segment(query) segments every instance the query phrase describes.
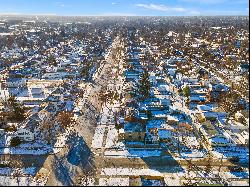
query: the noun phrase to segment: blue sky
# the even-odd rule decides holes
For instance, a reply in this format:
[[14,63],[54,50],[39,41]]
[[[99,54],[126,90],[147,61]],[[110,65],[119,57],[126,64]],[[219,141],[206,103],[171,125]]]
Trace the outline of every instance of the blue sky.
[[20,14],[37,14],[44,15],[42,14],[59,15],[78,15],[82,16],[86,15],[105,16],[175,16],[185,16],[208,15],[249,15],[249,0],[129,0],[60,0],[0,0],[0,15],[7,14],[19,15]]

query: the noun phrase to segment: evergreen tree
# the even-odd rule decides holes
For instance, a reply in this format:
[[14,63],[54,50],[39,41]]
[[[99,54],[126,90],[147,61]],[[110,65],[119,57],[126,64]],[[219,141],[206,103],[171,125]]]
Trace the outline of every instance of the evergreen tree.
[[58,65],[56,61],[56,58],[54,56],[50,55],[47,59],[47,60],[49,63],[50,64],[54,66],[57,66]]
[[87,79],[89,78],[90,72],[92,66],[92,62],[89,62],[85,63],[85,64],[81,72],[81,74],[82,78]]
[[141,78],[139,82],[139,98],[145,99],[149,97],[150,95],[150,87],[151,87],[150,83],[148,70],[144,70],[144,73],[143,73]]
[[25,118],[25,113],[24,106],[17,102],[16,98],[14,97],[16,96],[12,96],[8,99],[7,104],[8,102],[8,116],[7,118],[12,120],[23,121]]
[[190,95],[190,88],[187,86],[183,88],[183,94],[185,97],[189,97]]

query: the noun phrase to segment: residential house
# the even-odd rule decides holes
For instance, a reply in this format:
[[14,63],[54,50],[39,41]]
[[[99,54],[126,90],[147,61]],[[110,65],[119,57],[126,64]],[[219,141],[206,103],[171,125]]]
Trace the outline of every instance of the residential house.
[[145,127],[144,125],[139,123],[133,122],[129,122],[124,124],[124,133],[120,135],[119,136],[126,141],[144,141],[145,135],[146,134]]
[[224,135],[218,131],[210,121],[205,121],[207,122],[202,123],[200,128],[199,130],[200,132],[210,145],[214,147],[219,146],[230,146],[231,144],[230,140]]

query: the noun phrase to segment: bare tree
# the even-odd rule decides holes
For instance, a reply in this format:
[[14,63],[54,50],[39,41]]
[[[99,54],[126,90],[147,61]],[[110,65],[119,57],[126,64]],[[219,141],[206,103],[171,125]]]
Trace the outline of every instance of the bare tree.
[[55,118],[54,120],[52,116],[49,112],[48,115],[44,118],[40,124],[39,123],[41,130],[42,128],[42,132],[45,134],[42,134],[46,137],[45,138],[49,144],[51,143],[51,139],[55,136],[52,136],[52,130],[55,126],[56,123]]
[[209,152],[207,157],[205,165],[205,169],[204,170],[206,174],[210,174],[212,170],[212,165],[211,164],[213,157],[211,153]]
[[56,118],[56,120],[60,123],[62,128],[64,129],[72,125],[75,121],[73,118],[73,116],[74,116],[72,112],[62,111],[63,112],[59,112]]
[[22,174],[21,168],[23,167],[23,162],[22,164],[21,157],[19,156],[14,160],[13,159],[12,164],[15,168],[12,174],[11,174],[14,179],[16,179],[18,186],[19,186],[20,181],[20,177]]
[[226,123],[228,123],[229,118],[233,116],[235,113],[241,109],[242,109],[240,105],[240,101],[241,97],[237,92],[230,90],[230,91],[220,96],[219,101],[218,103],[220,107],[228,113]]
[[249,98],[249,77],[248,75],[244,75],[243,77],[242,75],[242,80],[238,83],[240,84],[236,84],[234,87],[236,91],[240,93],[243,97],[248,98]]
[[82,185],[86,186],[90,185],[91,179],[95,178],[94,177],[95,171],[91,170],[87,170],[89,171],[84,171],[84,174],[79,176],[78,178],[77,176],[77,185]]

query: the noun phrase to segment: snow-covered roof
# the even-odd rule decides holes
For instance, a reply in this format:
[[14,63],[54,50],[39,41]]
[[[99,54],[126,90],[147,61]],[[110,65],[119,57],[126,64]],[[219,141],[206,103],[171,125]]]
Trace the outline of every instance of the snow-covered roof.
[[173,137],[172,136],[172,132],[170,130],[164,129],[158,129],[158,135],[160,139],[165,139]]
[[202,111],[212,111],[212,108],[210,106],[206,105],[197,105],[197,108]]
[[136,123],[125,123],[124,126],[124,131],[127,132],[143,132],[144,130],[144,126],[142,124]]
[[219,144],[225,144],[230,143],[228,139],[225,137],[221,136],[217,135],[219,136],[214,136],[210,138],[210,140],[212,143]]
[[164,111],[160,110],[158,111],[151,111],[152,115],[157,118],[164,118],[168,116],[167,113],[168,115],[168,111],[166,110],[162,110]]

